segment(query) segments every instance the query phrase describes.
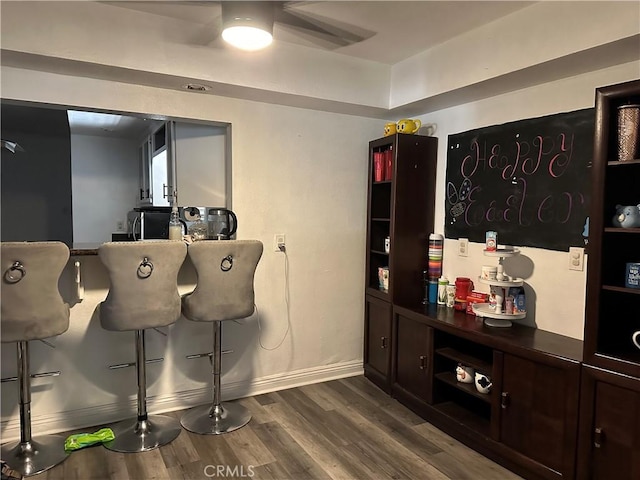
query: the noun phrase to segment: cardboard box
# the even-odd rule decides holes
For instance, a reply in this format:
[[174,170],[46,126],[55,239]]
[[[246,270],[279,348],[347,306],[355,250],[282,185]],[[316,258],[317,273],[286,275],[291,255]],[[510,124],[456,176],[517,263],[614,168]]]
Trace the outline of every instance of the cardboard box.
[[467,296],[466,313],[469,314],[475,315],[474,310],[473,312],[472,304],[477,303],[488,303],[488,294],[474,291],[473,291]]
[[508,290],[507,295],[513,297],[513,304],[514,306],[513,313],[516,314],[526,313],[526,306],[524,288],[521,286],[517,287],[510,287]]

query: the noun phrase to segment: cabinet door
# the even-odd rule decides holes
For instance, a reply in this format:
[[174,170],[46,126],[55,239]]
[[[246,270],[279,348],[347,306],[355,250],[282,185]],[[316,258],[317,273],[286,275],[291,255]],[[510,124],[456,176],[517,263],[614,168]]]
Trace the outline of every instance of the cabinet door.
[[508,354],[504,354],[503,361],[500,427],[500,436],[502,442],[540,464],[562,474],[563,478],[572,478],[575,470],[574,465],[577,437],[580,363],[557,360],[552,364],[540,363]]
[[227,173],[231,169],[227,168],[226,147],[226,139],[227,129],[223,127],[180,122],[175,124],[173,141],[176,172],[177,176],[175,180],[179,206],[188,206],[231,207],[227,203],[228,180]]
[[611,373],[586,366],[583,370],[582,396],[582,416],[580,442],[580,452],[578,458],[578,466],[579,478],[593,480],[637,480],[640,476],[640,379]]
[[365,338],[364,361],[365,375],[385,390],[389,390],[389,377],[391,365],[391,320],[392,312],[390,303],[384,301],[367,295],[366,300],[365,323]]
[[151,139],[147,138],[139,148],[139,188],[138,205],[145,205],[150,203],[150,178],[151,144]]
[[394,384],[412,393],[427,402],[431,403],[431,385],[432,359],[433,331],[431,327],[401,315],[396,315],[395,352],[396,360],[394,378]]
[[154,132],[151,136],[150,175],[150,203],[154,206],[170,206],[174,193],[174,186],[175,169],[173,159],[173,150],[170,139],[171,122],[167,122]]

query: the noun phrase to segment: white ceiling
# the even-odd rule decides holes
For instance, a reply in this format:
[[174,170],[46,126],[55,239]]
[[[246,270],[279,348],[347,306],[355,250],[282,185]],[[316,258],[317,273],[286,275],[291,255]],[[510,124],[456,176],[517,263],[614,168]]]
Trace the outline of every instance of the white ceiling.
[[[321,48],[341,54],[391,65],[476,28],[537,2],[515,1],[424,1],[332,1],[286,2],[287,7],[308,17],[332,24],[344,30],[371,36],[362,42],[342,47],[326,43],[319,45],[317,40],[295,30],[278,24],[274,25],[274,41]],[[183,41],[220,48],[221,44],[216,39],[220,24],[221,2],[211,1],[119,1],[102,3],[193,23],[193,30],[189,32],[166,31],[174,39],[179,35]]]

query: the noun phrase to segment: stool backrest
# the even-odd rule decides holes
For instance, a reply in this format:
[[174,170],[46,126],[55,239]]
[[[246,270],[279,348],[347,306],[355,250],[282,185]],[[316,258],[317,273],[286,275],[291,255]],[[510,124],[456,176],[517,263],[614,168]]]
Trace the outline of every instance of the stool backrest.
[[183,298],[183,312],[186,317],[195,321],[214,321],[246,318],[254,312],[254,274],[263,251],[263,243],[257,240],[221,240],[195,242],[189,246],[189,256],[196,270],[197,282],[195,290]]
[[0,329],[2,343],[48,338],[64,333],[69,328],[69,306],[64,301],[59,292],[58,283],[63,270],[69,258],[70,253],[68,247],[63,242],[2,242],[0,246],[0,257],[2,276],[1,288]]
[[102,244],[98,250],[99,258],[107,269],[110,280],[110,287],[106,300],[100,304],[100,319],[102,327],[107,330],[119,331],[136,330],[165,326],[173,323],[179,318],[181,309],[179,292],[177,286],[178,273],[187,253],[187,246],[181,241],[161,241],[111,242]]

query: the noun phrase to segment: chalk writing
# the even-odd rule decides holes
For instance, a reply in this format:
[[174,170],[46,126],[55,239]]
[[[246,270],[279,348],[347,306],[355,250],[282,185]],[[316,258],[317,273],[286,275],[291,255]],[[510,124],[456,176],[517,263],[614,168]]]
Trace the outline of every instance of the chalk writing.
[[473,241],[483,242],[486,230],[498,230],[500,243],[523,246],[533,246],[558,250],[567,250],[569,246],[582,245],[587,242],[583,232],[588,212],[591,164],[593,147],[594,113],[593,108],[574,112],[526,120],[450,135],[448,144],[445,222],[445,235],[449,238],[466,237]]

